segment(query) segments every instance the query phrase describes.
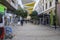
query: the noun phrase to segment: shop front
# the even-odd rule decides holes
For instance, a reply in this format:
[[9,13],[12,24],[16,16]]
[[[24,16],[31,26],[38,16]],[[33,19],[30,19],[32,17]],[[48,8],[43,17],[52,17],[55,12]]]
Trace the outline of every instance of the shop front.
[[46,13],[45,14],[41,13],[39,16],[40,20],[40,24],[48,25],[47,24],[49,25],[50,23],[50,15]]
[[4,5],[0,4],[0,39],[3,40],[4,38],[4,16],[6,7]]
[[49,25],[50,23],[50,15],[46,13],[45,13],[43,17],[44,17],[44,25]]

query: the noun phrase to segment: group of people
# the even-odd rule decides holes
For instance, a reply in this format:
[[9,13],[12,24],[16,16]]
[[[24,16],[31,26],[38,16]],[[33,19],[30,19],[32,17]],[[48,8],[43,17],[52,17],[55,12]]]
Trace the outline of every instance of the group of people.
[[26,24],[28,20],[22,17],[20,17],[20,23],[22,27],[25,21]]

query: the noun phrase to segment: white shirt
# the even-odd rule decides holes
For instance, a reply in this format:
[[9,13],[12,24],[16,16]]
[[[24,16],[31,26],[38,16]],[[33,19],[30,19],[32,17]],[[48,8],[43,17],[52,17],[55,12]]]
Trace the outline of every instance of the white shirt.
[[20,15],[20,20],[22,20],[22,17]]

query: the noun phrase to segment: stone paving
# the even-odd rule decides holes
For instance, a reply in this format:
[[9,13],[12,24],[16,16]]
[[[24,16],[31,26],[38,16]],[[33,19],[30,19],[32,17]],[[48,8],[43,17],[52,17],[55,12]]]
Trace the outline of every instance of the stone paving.
[[30,23],[26,23],[28,24],[24,24],[23,26],[18,25],[14,26],[12,26],[15,36],[12,40],[60,40],[60,31],[52,29],[52,28],[44,26],[45,25],[35,25]]

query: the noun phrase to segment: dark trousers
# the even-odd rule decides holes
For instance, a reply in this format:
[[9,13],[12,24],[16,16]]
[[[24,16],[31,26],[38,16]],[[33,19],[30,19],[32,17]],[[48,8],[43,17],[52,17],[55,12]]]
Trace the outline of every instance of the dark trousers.
[[23,20],[21,20],[21,26],[23,26]]

